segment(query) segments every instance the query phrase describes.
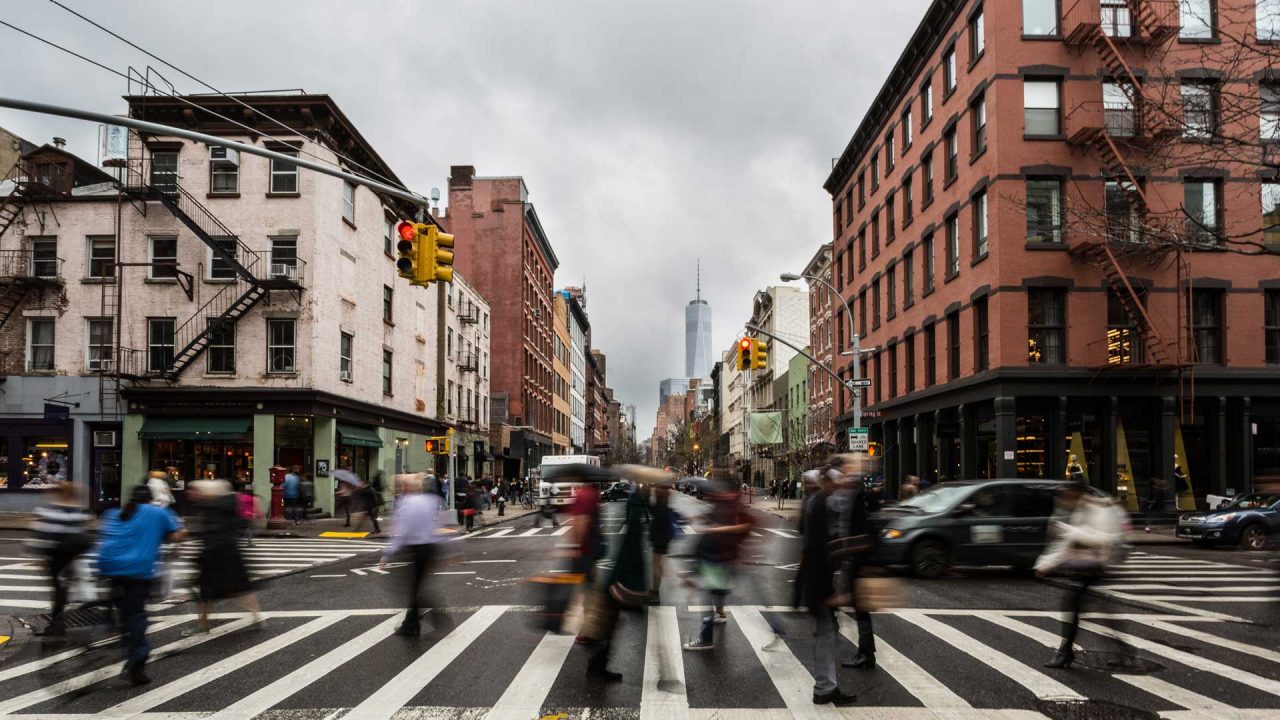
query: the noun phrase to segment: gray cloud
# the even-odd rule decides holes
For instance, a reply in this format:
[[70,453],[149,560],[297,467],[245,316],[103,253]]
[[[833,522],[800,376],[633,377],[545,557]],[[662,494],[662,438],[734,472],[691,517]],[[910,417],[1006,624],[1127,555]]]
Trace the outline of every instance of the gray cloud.
[[[784,271],[798,270],[830,235],[830,204],[821,184],[923,13],[927,0],[800,2],[731,1],[489,2],[342,2],[272,3],[224,0],[195,14],[186,3],[152,1],[108,4],[68,0],[69,5],[226,91],[298,88],[330,94],[412,189],[443,188],[450,164],[474,164],[482,175],[523,175],[561,263],[557,285],[586,283],[596,343],[609,357],[609,381],[623,401],[637,404],[641,436],[651,431],[659,379],[683,372],[683,308],[693,295],[693,258],[703,260],[703,294],[715,310],[714,348],[727,349],[749,315],[752,295]],[[0,39],[21,73],[7,77],[3,94],[109,112],[121,112],[125,81],[0,27]],[[7,3],[2,17],[118,69],[156,63],[47,2]],[[92,125],[0,110],[0,124],[34,141],[61,134],[81,154],[93,159],[96,130]],[[164,71],[181,92],[203,90],[174,72]]]

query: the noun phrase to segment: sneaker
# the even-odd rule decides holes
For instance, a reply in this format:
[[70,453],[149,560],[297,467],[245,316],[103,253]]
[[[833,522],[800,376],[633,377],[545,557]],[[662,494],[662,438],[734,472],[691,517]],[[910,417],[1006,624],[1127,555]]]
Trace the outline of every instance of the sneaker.
[[820,695],[815,693],[813,696],[813,704],[820,705],[831,704],[840,707],[852,705],[856,702],[856,695],[844,693],[838,689],[831,692]]
[[714,649],[715,645],[713,641],[703,641],[700,639],[694,639],[683,644],[683,649],[687,651],[704,651]]
[[718,612],[716,617],[713,622],[716,624],[723,624],[727,623],[727,615],[722,612]]
[[621,673],[608,670],[602,667],[596,668],[588,667],[586,674],[589,680],[601,680],[607,682],[620,682],[623,677]]
[[203,634],[209,634],[209,628],[199,626],[196,626],[185,629],[180,633],[182,637],[190,637]]
[[783,644],[783,640],[781,634],[775,634],[772,639],[760,648],[763,652],[771,652],[780,648]]

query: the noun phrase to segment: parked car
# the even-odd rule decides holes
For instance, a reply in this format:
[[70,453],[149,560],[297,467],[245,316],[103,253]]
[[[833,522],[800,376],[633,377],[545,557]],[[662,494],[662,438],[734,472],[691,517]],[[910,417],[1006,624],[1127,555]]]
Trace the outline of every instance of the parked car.
[[1176,537],[1188,539],[1201,546],[1224,545],[1236,545],[1245,550],[1260,550],[1266,547],[1271,537],[1280,531],[1280,495],[1253,493],[1237,497],[1224,507],[1206,512],[1193,512],[1180,515],[1176,529]]
[[[1047,528],[1054,510],[1056,492],[1066,481],[996,479],[941,483],[905,501],[886,508],[876,515],[881,527],[876,557],[881,565],[904,565],[916,576],[930,578],[942,577],[952,566],[1008,566],[1026,568],[1032,567],[1047,543]],[[1102,492],[1091,487],[1090,492],[1103,496]]]
[[625,499],[631,493],[631,486],[629,482],[625,481],[617,481],[606,487],[602,492],[602,500],[605,502],[611,502]]

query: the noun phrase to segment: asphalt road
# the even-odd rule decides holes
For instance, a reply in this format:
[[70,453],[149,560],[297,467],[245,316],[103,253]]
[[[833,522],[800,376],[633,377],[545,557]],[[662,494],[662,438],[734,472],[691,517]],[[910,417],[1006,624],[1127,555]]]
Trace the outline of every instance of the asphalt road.
[[[250,630],[229,605],[209,636],[180,637],[193,620],[191,604],[158,605],[153,615],[151,685],[133,690],[118,680],[117,648],[106,647],[76,658],[74,648],[43,646],[33,638],[17,637],[0,661],[0,717],[219,719],[323,720],[360,719],[697,718],[707,720],[768,720],[787,718],[1003,718],[1070,717],[1269,718],[1280,718],[1280,581],[1265,557],[1163,545],[1135,555],[1100,589],[1078,641],[1084,653],[1071,671],[1043,669],[1057,644],[1057,611],[1064,587],[1001,569],[959,571],[937,581],[901,580],[900,609],[875,614],[879,666],[875,671],[841,670],[842,687],[859,695],[858,705],[841,710],[811,704],[809,617],[788,608],[799,540],[783,520],[768,518],[729,602],[728,622],[716,628],[718,648],[709,652],[683,653],[678,644],[697,630],[701,599],[672,577],[664,584],[662,605],[621,615],[610,665],[625,676],[617,685],[586,682],[586,654],[571,638],[534,630],[540,599],[523,578],[564,568],[558,552],[567,539],[561,530],[532,528],[529,518],[474,534],[453,544],[452,558],[432,575],[433,589],[454,625],[442,638],[407,639],[390,634],[398,623],[407,567],[378,568],[377,543],[299,539],[260,543],[252,560],[268,620],[261,631]],[[40,581],[13,540],[0,538],[0,577],[0,588],[29,587]],[[31,616],[44,595],[0,589],[0,612]],[[841,624],[844,655],[853,653],[856,631],[851,618]],[[697,535],[677,540],[672,555],[688,555]],[[784,630],[783,640],[768,649],[770,619]]]

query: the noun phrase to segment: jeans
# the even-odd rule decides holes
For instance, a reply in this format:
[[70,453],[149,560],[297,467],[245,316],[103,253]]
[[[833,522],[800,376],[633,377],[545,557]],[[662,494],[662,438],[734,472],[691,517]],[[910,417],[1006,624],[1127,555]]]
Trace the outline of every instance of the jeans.
[[830,608],[823,608],[812,614],[814,629],[814,664],[812,670],[815,680],[814,695],[824,695],[837,690],[836,659],[838,643],[837,623],[834,610]]
[[713,642],[714,623],[718,615],[723,609],[728,590],[707,590],[704,595],[704,602],[709,606],[703,617],[698,641],[703,644],[709,644]]
[[124,639],[126,666],[130,668],[140,668],[147,660],[150,650],[146,634],[148,622],[146,614],[146,604],[152,583],[150,579],[127,577],[111,577],[114,599],[124,627]]
[[298,497],[286,497],[283,499],[285,519],[296,523],[300,521],[301,511],[299,505]]
[[62,552],[55,552],[46,559],[53,589],[52,610],[48,628],[61,631],[64,627],[63,615],[68,601],[68,590],[69,578],[64,576],[72,566],[77,556]]

